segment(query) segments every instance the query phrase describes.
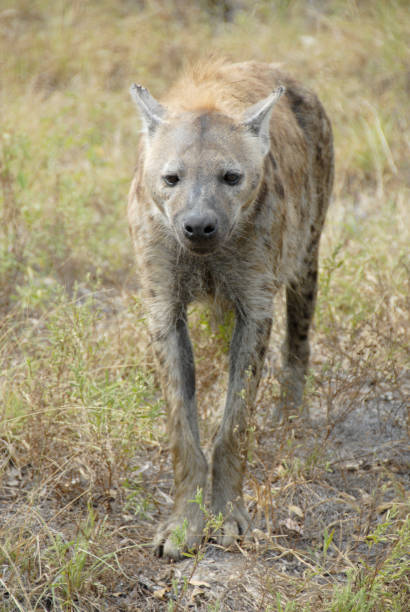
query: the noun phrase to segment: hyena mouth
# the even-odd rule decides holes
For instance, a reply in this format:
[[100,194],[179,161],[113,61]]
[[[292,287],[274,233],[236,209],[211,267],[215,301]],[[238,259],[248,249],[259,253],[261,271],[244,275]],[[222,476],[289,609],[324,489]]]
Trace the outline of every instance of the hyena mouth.
[[194,244],[184,241],[183,247],[191,253],[199,256],[203,256],[210,255],[218,250],[220,244],[219,240],[218,242],[212,241],[212,243],[205,243],[201,245],[199,244]]

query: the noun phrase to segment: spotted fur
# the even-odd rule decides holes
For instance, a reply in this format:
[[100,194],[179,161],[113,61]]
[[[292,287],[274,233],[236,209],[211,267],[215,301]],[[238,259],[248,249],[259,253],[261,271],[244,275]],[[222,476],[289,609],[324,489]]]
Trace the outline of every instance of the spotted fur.
[[[168,429],[175,474],[175,503],[171,518],[159,527],[154,545],[158,554],[178,559],[183,550],[197,546],[202,537],[203,517],[197,504],[190,503],[199,488],[205,491],[208,474],[207,462],[201,449],[196,410],[194,359],[186,322],[188,303],[205,299],[235,311],[236,321],[230,348],[229,384],[224,415],[214,443],[211,492],[212,510],[226,517],[218,539],[225,546],[248,529],[249,520],[241,492],[246,459],[248,417],[254,401],[270,334],[275,293],[281,284],[286,284],[287,314],[286,338],[283,348],[282,398],[275,410],[276,419],[285,419],[300,409],[309,355],[309,329],[316,299],[319,241],[333,185],[333,151],[331,125],[316,95],[271,65],[253,62],[237,64],[215,61],[198,65],[180,79],[160,104],[141,86],[134,86],[132,92],[142,117],[145,133],[140,144],[136,173],[129,193],[129,219],[150,332],[168,409]],[[187,530],[182,548],[177,545],[171,533],[183,524],[187,518]],[[237,185],[227,184],[229,172],[241,175]]]

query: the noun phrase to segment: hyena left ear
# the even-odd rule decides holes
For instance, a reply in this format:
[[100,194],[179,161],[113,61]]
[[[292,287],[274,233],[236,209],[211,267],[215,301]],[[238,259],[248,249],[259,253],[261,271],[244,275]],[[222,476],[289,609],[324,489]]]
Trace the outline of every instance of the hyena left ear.
[[253,105],[244,112],[242,120],[242,124],[250,131],[259,138],[261,145],[263,155],[265,155],[269,152],[270,146],[270,120],[273,108],[285,90],[284,86],[280,86],[267,97]]
[[130,93],[133,100],[136,104],[140,112],[141,117],[143,121],[145,130],[150,135],[152,135],[160,124],[165,122],[163,118],[166,113],[166,109],[150,94],[148,90],[140,85],[134,84],[130,87]]

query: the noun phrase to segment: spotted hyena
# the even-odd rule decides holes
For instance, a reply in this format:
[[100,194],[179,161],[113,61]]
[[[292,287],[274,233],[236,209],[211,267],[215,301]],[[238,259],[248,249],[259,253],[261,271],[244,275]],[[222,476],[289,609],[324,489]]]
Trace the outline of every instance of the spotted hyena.
[[[203,528],[203,513],[192,500],[199,488],[205,491],[208,466],[200,445],[196,408],[194,359],[187,326],[187,305],[196,300],[209,300],[235,312],[235,324],[230,349],[229,382],[224,415],[213,445],[211,498],[212,512],[224,514],[224,522],[217,539],[223,545],[229,545],[250,526],[241,492],[245,465],[248,410],[254,401],[270,334],[275,293],[281,284],[286,285],[287,317],[280,402],[273,415],[280,420],[300,409],[309,355],[309,328],[314,311],[317,283],[319,241],[332,188],[333,156],[331,124],[316,95],[272,65],[254,62],[232,64],[213,61],[198,65],[183,75],[160,104],[145,88],[134,84],[130,90],[142,118],[144,134],[140,144],[137,167],[129,195],[129,219],[152,341],[168,409],[168,431],[174,466],[175,504],[171,517],[159,527],[154,544],[157,554],[175,558],[199,544]],[[185,538],[182,547],[175,542],[174,530],[185,524]]]

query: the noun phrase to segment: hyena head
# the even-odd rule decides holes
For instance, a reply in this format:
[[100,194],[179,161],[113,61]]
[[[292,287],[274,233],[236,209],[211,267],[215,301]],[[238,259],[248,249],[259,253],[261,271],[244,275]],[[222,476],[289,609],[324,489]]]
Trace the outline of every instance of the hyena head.
[[144,191],[153,204],[156,212],[173,232],[181,246],[198,255],[210,254],[226,242],[256,197],[263,172],[264,159],[270,148],[269,126],[272,109],[284,90],[281,86],[264,99],[246,109],[239,120],[211,110],[171,112],[154,99],[146,89],[138,85],[132,85],[131,94],[138,107],[144,124],[145,140],[145,154],[143,170]]

